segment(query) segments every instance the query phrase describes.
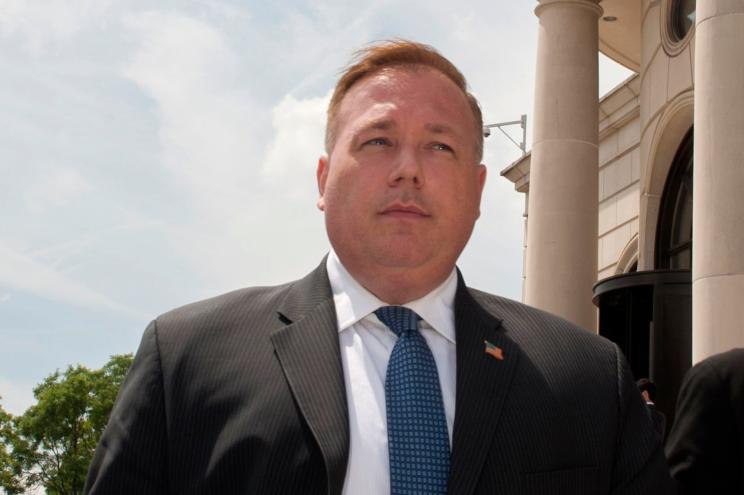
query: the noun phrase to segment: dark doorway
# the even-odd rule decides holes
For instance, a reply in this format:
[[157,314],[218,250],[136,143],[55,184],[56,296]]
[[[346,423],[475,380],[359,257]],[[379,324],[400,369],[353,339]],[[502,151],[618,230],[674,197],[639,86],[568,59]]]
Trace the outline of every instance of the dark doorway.
[[636,379],[648,377],[657,384],[656,406],[667,415],[668,425],[673,423],[676,400],[681,380],[691,363],[691,272],[687,270],[660,270],[628,273],[607,278],[595,284],[593,301],[599,308],[599,333],[617,344],[626,356]]

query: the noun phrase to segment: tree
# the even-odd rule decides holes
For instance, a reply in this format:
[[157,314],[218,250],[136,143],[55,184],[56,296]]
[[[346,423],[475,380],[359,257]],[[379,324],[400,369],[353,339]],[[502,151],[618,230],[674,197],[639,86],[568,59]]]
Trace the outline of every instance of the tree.
[[[18,471],[19,484],[28,489],[42,485],[48,495],[76,495],[82,493],[88,468],[98,441],[105,426],[120,386],[132,362],[132,354],[113,356],[100,370],[90,370],[83,366],[69,366],[63,374],[57,371],[49,376],[33,390],[37,403],[26,410],[24,414],[13,419],[13,431],[8,437],[12,450],[9,454],[10,466]],[[20,493],[11,491],[15,487],[10,481],[5,489],[7,493]]]
[[23,489],[20,479],[21,467],[13,455],[13,451],[14,445],[18,442],[13,423],[13,417],[0,406],[0,486],[6,494],[12,495],[22,493]]

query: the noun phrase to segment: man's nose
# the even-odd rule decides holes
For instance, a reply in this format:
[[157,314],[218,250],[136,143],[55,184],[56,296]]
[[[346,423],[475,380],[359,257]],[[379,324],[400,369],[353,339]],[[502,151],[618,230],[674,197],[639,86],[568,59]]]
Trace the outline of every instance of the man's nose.
[[415,186],[419,188],[423,186],[425,182],[425,177],[421,153],[416,148],[412,147],[401,147],[399,153],[396,154],[391,172],[389,178],[389,185],[394,186],[409,181]]

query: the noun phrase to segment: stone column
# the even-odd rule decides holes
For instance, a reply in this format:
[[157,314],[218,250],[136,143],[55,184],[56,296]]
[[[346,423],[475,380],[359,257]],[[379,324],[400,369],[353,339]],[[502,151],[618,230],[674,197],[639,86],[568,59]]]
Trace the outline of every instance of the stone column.
[[602,11],[595,0],[541,0],[535,11],[539,21],[534,117],[534,139],[531,162],[527,251],[526,262],[525,301],[529,304],[561,316],[592,331],[596,328],[596,311],[591,301],[593,284],[597,275],[598,173],[598,19]]
[[744,347],[744,138],[744,98],[744,65],[741,58],[744,45],[744,3],[739,0],[706,0],[697,2],[695,42],[694,151],[692,292],[693,296],[693,362],[733,347]]

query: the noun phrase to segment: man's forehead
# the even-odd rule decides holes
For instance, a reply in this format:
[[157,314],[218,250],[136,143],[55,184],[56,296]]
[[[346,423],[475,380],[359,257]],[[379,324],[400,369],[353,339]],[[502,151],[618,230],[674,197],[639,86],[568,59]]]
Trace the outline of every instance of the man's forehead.
[[[362,132],[368,130],[394,130],[400,125],[394,112],[396,105],[384,104],[379,104],[371,107],[354,121],[351,128],[352,133]],[[422,127],[433,134],[460,134],[454,127],[443,121],[433,121],[423,123]]]
[[416,90],[423,80],[434,81],[439,81],[454,91],[460,92],[452,81],[445,75],[436,69],[424,66],[410,65],[387,67],[366,76],[358,81],[351,87],[341,103],[342,108],[344,102],[351,99],[356,95],[395,95],[399,93]]
[[[431,100],[431,108],[436,108],[440,113],[453,112],[468,114],[470,110],[464,97],[456,86],[442,73],[432,68],[422,67],[414,69],[409,66],[384,69],[364,78],[351,88],[341,103],[338,115],[342,127],[348,124],[351,116],[354,122],[353,128],[364,127],[380,129],[394,126],[396,122],[396,112],[400,110],[416,95],[418,105],[424,100]],[[433,121],[428,125],[434,132],[442,132],[449,129],[446,123]],[[422,88],[423,83],[440,87],[433,92],[430,87]],[[407,111],[423,110],[418,106]]]

